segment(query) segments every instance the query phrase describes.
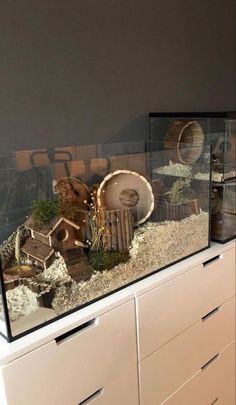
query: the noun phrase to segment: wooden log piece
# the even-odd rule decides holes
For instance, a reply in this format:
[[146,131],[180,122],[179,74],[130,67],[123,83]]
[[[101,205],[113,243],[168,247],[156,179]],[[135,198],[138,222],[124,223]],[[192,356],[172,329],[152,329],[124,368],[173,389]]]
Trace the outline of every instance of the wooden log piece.
[[120,251],[125,250],[124,247],[122,236],[122,232],[121,221],[122,219],[120,214],[119,216],[120,211],[116,211],[117,213],[116,223],[117,231],[117,240],[118,250]]
[[118,242],[117,225],[117,218],[116,211],[110,211],[110,217],[111,229],[112,245],[112,249],[114,250],[118,250]]
[[133,224],[133,220],[131,212],[128,208],[127,210],[118,210],[104,211],[102,210],[100,214],[102,218],[105,216],[104,231],[102,235],[102,247],[104,250],[127,251],[130,247],[134,235]]

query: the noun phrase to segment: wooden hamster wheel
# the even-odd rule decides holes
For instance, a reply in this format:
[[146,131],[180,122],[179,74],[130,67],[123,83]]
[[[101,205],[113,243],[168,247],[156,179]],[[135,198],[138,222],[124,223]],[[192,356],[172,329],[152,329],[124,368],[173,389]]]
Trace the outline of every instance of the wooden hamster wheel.
[[170,128],[166,135],[165,142],[165,148],[168,152],[169,157],[172,161],[177,162],[185,164],[191,164],[196,162],[200,156],[202,152],[203,148],[204,134],[201,126],[195,121],[175,121]]
[[111,173],[106,176],[100,185],[97,192],[97,197],[98,207],[102,209],[112,210],[129,208],[131,210],[134,220],[134,224],[135,226],[145,222],[152,213],[154,206],[154,198],[151,185],[145,177],[135,172],[127,170],[118,170]]

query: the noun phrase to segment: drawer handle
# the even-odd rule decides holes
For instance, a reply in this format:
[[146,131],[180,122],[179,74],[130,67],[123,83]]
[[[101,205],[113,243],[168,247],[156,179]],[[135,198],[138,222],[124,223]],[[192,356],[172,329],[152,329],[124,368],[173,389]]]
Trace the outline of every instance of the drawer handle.
[[220,306],[216,308],[211,311],[204,316],[202,317],[202,321],[205,321],[216,313],[220,310]]
[[203,371],[215,361],[218,359],[220,354],[218,352],[217,354],[213,356],[210,360],[201,367],[202,372]]
[[210,405],[214,405],[218,400],[218,397],[216,398],[215,399]]
[[205,267],[209,265],[211,263],[223,258],[223,254],[215,256],[213,258],[209,259],[204,262],[203,263],[203,267]]
[[217,256],[212,257],[214,258],[209,259],[204,262],[203,263],[203,267],[205,267],[211,263],[216,261],[220,259],[221,258],[223,257],[221,255],[217,255]]
[[89,403],[90,403],[95,399],[102,395],[103,395],[104,389],[105,388],[102,388],[98,390],[94,393],[78,404],[79,405],[89,405]]
[[60,344],[67,339],[67,338],[76,334],[79,332],[86,330],[94,326],[98,323],[98,319],[96,318],[95,318],[91,320],[86,322],[83,324],[65,333],[55,338],[56,343],[59,344]]

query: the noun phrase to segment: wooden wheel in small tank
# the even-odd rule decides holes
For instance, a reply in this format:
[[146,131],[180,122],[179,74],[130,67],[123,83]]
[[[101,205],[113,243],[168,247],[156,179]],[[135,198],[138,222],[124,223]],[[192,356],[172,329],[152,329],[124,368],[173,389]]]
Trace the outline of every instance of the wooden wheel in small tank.
[[164,144],[167,151],[170,159],[175,162],[179,162],[185,164],[192,164],[196,162],[200,156],[203,150],[204,134],[201,126],[195,121],[184,121],[175,121],[170,128],[166,135]]
[[154,198],[151,185],[145,177],[135,172],[127,170],[118,170],[111,173],[106,176],[100,185],[97,192],[97,200],[99,208],[109,210],[115,210],[130,209],[134,219],[134,226],[144,223],[150,216],[154,208]]

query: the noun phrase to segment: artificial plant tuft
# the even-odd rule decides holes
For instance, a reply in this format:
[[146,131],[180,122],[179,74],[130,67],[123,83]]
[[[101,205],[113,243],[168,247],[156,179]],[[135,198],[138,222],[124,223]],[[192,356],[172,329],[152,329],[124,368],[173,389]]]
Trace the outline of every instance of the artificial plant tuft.
[[168,202],[171,204],[180,204],[184,202],[185,200],[184,192],[186,189],[186,188],[190,187],[191,181],[190,179],[186,178],[185,179],[181,178],[174,182],[170,190],[171,191],[166,192],[165,194],[167,197]]

